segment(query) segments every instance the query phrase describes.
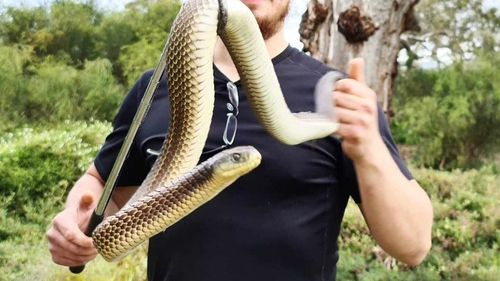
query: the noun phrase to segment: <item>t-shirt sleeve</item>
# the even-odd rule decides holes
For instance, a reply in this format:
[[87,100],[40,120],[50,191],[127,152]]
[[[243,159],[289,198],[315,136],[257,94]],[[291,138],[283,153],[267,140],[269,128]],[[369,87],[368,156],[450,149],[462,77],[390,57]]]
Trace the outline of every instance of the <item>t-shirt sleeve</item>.
[[[384,142],[388,149],[392,157],[402,173],[407,179],[413,179],[412,175],[406,166],[398,150],[391,134],[389,126],[381,107],[378,107],[378,116],[379,130]],[[350,195],[357,204],[361,203],[361,199],[357,180],[356,175],[352,161],[343,153],[341,177],[342,185],[349,191]]]
[[[94,161],[94,164],[101,177],[106,181],[108,178],[115,161],[137,110],[141,99],[151,76],[151,72],[147,72],[136,83],[125,98],[113,122],[113,130],[106,138],[105,142],[98,153]],[[131,147],[128,155],[123,165],[119,176],[117,180],[117,186],[137,186],[141,184],[148,172],[144,161],[137,144],[133,143]]]

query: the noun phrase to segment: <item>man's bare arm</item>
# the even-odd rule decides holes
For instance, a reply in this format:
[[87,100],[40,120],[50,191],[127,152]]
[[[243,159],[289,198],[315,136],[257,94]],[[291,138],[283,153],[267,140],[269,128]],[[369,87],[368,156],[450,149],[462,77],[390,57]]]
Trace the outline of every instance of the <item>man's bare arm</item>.
[[351,61],[349,73],[350,78],[341,80],[336,83],[333,95],[339,126],[337,133],[342,139],[342,148],[345,154],[353,161],[359,185],[362,203],[360,207],[373,236],[386,252],[409,265],[418,265],[426,255],[431,245],[432,207],[429,198],[416,181],[410,181],[404,176],[395,162],[383,140],[379,130],[377,105],[375,92],[364,83],[364,65],[361,59]]
[[421,263],[431,246],[431,232],[433,217],[430,199],[415,180],[407,180],[394,162],[384,144],[367,162],[359,162],[355,164],[362,201],[360,208],[374,238],[387,253],[408,265],[415,266]]

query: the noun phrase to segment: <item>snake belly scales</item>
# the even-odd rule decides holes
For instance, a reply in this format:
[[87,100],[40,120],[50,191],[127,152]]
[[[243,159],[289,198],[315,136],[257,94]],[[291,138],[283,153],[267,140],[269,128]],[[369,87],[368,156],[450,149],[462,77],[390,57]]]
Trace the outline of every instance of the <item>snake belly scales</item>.
[[291,145],[328,136],[335,132],[339,125],[326,116],[314,113],[291,113],[286,104],[276,75],[256,20],[250,10],[238,0],[189,0],[184,2],[173,24],[167,44],[167,65],[166,70],[171,108],[170,124],[165,141],[158,157],[147,177],[126,205],[114,215],[108,217],[93,231],[92,238],[97,250],[108,262],[123,256],[135,247],[173,224],[212,198],[239,177],[256,167],[260,162],[260,155],[253,147],[243,147],[226,150],[201,164],[196,166],[208,135],[214,104],[213,57],[217,35],[222,39],[236,65],[252,108],[255,112],[258,120],[271,135],[280,142]]

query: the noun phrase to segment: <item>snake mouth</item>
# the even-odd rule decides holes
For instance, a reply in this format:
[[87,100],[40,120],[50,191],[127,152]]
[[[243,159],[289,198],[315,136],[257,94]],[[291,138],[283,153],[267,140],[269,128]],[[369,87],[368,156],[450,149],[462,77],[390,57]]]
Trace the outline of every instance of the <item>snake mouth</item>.
[[261,164],[262,157],[260,153],[256,153],[258,154],[252,155],[252,159],[248,161],[247,167],[248,171],[245,173],[247,173],[254,169]]

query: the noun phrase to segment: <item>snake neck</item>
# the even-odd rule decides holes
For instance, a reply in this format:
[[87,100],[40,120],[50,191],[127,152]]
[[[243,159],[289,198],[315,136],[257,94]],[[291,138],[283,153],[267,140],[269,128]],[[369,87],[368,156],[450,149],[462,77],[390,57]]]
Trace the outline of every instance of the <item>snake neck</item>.
[[[211,199],[236,180],[240,176],[255,168],[260,162],[261,156],[254,148],[244,147],[238,147],[220,153],[200,164],[185,174],[169,182],[168,185],[159,187],[131,204],[126,206],[114,215],[109,217],[94,230],[93,235],[94,244],[99,253],[109,262],[120,258],[147,239],[169,227]],[[236,164],[231,158],[235,150],[246,155],[240,157],[244,160]]]
[[165,141],[159,155],[147,177],[127,204],[134,202],[157,187],[164,185],[173,179],[185,173],[196,166],[207,138],[214,107],[213,56],[217,34],[219,11],[218,0],[191,0],[184,3],[173,24],[167,44],[167,66],[166,70],[170,104],[170,123]]
[[337,130],[337,124],[331,121],[328,117],[315,114],[302,114],[298,115],[292,114],[284,99],[278,79],[274,71],[274,67],[269,57],[269,52],[260,32],[255,18],[246,6],[239,1],[228,0],[228,18],[224,32],[220,35],[234,62],[246,90],[248,99],[259,121],[263,126],[274,138],[283,143],[293,145],[307,141],[328,136]]

